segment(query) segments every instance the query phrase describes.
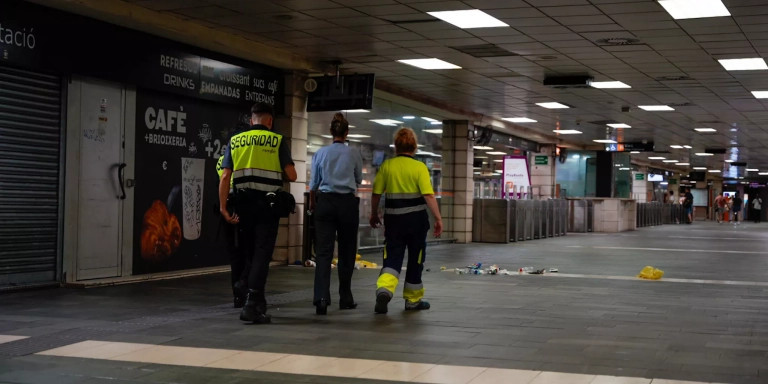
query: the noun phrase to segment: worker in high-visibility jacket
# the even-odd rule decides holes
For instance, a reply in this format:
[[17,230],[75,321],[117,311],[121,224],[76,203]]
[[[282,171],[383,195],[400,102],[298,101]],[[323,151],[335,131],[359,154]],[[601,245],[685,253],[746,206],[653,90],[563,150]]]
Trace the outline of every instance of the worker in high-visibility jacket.
[[375,313],[382,314],[388,311],[387,305],[393,296],[399,280],[406,249],[408,250],[408,261],[403,292],[406,310],[425,310],[430,308],[430,304],[423,299],[424,289],[422,282],[423,265],[426,255],[426,237],[430,227],[427,209],[431,211],[435,219],[434,228],[434,237],[439,237],[442,232],[442,220],[432,186],[430,174],[425,164],[413,158],[417,148],[416,134],[409,128],[402,128],[395,133],[394,142],[397,157],[384,161],[374,179],[370,225],[376,229],[381,223],[378,213],[381,196],[385,194],[384,223],[386,244],[382,269],[377,281]]
[[[240,314],[240,320],[255,323],[270,323],[271,319],[266,308],[265,288],[268,271],[278,232],[279,216],[272,211],[267,200],[267,193],[275,192],[281,189],[284,179],[295,182],[297,175],[291,156],[290,147],[280,134],[272,132],[274,114],[272,106],[266,103],[256,103],[251,110],[251,126],[249,130],[232,135],[222,163],[222,173],[219,186],[219,210],[223,218],[230,224],[239,224],[243,235],[240,244],[242,251],[251,256],[251,264],[247,282],[248,288],[246,300]],[[227,200],[230,190],[231,179],[234,198],[234,212],[227,210]]]

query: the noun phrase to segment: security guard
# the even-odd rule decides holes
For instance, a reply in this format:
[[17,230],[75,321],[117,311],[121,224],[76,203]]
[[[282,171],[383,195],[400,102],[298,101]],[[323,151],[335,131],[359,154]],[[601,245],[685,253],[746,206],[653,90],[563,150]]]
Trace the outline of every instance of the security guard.
[[381,224],[378,214],[378,208],[382,193],[386,193],[384,216],[386,246],[384,255],[383,266],[377,282],[375,313],[382,314],[387,312],[387,306],[394,294],[399,278],[406,249],[408,250],[408,262],[403,293],[406,310],[425,310],[430,308],[430,304],[423,300],[424,290],[421,278],[425,256],[426,238],[429,228],[428,207],[435,218],[434,231],[435,237],[439,237],[442,232],[442,220],[432,187],[430,175],[425,164],[413,158],[418,146],[414,132],[409,128],[402,128],[395,133],[394,143],[397,157],[383,162],[374,180],[370,224],[374,229]]
[[[296,171],[290,153],[290,147],[280,134],[272,132],[274,113],[270,104],[258,103],[251,108],[251,126],[249,130],[232,135],[222,163],[223,170],[219,187],[220,212],[225,220],[231,224],[239,224],[243,235],[239,242],[243,252],[251,257],[251,265],[248,277],[248,289],[246,301],[239,317],[243,321],[258,323],[269,323],[272,319],[267,315],[265,288],[268,271],[278,232],[279,216],[272,212],[266,200],[266,194],[281,189],[284,178],[289,181],[295,181],[297,177]],[[231,179],[235,197],[234,213],[230,214],[226,203],[230,188]]]

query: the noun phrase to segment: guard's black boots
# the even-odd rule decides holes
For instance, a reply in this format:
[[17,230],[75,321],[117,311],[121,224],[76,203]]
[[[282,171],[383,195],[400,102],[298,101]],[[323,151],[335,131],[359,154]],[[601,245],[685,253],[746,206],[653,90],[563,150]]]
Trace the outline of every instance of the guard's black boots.
[[319,315],[326,315],[327,313],[328,301],[325,299],[321,299],[316,305],[316,314]]
[[261,297],[260,293],[255,290],[249,289],[248,291],[246,300],[240,314],[240,320],[247,322],[251,322],[255,324],[266,324],[271,322],[271,316],[266,313],[266,304]]
[[234,308],[242,308],[245,303],[248,290],[245,284],[241,281],[236,281],[233,286]]

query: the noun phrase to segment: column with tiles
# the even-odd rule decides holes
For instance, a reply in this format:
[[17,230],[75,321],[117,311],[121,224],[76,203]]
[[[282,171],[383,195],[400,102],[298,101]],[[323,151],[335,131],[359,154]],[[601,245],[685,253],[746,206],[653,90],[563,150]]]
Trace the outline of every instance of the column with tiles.
[[555,173],[555,163],[556,159],[552,154],[555,147],[549,146],[542,146],[539,153],[534,153],[530,160],[534,160],[531,166],[531,184],[535,199],[548,199],[554,197]]
[[444,238],[455,238],[458,243],[469,243],[472,238],[472,216],[473,190],[474,186],[472,168],[473,157],[472,144],[468,139],[468,133],[472,126],[470,121],[443,121],[443,161],[441,210],[445,231]]
[[303,88],[304,77],[297,73],[288,73],[285,78],[285,114],[276,118],[275,125],[275,130],[291,142],[291,153],[297,173],[297,178],[295,182],[285,183],[284,188],[292,193],[296,201],[296,213],[292,214],[286,219],[281,219],[277,241],[272,261],[283,264],[291,264],[302,260],[303,234],[303,213],[305,209],[304,194],[307,188],[307,166],[308,116],[306,109],[306,94]]

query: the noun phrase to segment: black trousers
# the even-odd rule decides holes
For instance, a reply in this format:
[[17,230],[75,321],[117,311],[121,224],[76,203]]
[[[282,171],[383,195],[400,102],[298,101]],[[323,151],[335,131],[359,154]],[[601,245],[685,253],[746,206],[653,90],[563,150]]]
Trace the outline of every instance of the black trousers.
[[335,242],[338,241],[338,271],[340,300],[342,304],[353,302],[351,287],[351,282],[357,251],[357,235],[359,223],[359,199],[353,194],[317,193],[316,198],[316,206],[314,214],[316,263],[313,304],[317,305],[321,299],[325,299],[327,303],[331,303],[330,292],[331,266]]
[[251,260],[247,280],[249,289],[254,290],[256,295],[255,299],[259,307],[266,309],[265,288],[270,263],[273,254],[279,227],[279,217],[272,212],[263,198],[264,193],[256,193],[252,195],[238,198],[239,200],[235,206],[235,211],[240,217],[239,246],[245,257]]
[[222,219],[220,230],[224,232],[226,243],[226,252],[230,261],[231,271],[231,285],[233,288],[233,293],[236,297],[239,293],[234,291],[234,284],[240,281],[243,287],[247,287],[248,273],[249,275],[251,261],[249,255],[243,252],[243,248],[240,243],[245,239],[242,225],[233,225],[226,222]]

